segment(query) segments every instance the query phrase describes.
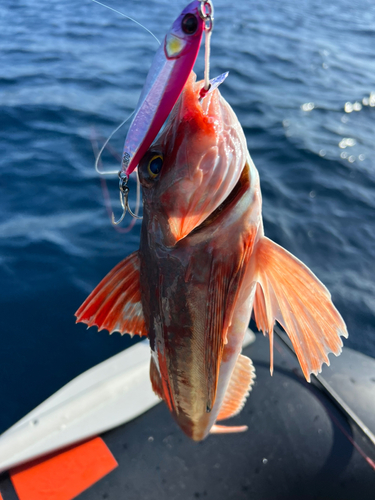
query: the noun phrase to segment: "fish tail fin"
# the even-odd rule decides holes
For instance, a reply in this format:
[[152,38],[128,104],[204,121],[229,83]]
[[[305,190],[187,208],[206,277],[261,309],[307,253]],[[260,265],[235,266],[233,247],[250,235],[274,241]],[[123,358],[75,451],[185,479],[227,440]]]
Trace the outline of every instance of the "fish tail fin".
[[328,354],[332,352],[337,356],[341,353],[342,343],[341,336],[347,337],[348,333],[344,321],[332,302],[330,294],[326,288],[304,264],[284,249],[264,236],[256,245],[256,278],[257,284],[254,303],[254,314],[257,327],[265,333],[269,333],[271,353],[271,374],[273,369],[273,326],[276,319],[283,327],[291,341],[305,377],[309,382],[311,373],[320,373],[323,363],[329,364]]

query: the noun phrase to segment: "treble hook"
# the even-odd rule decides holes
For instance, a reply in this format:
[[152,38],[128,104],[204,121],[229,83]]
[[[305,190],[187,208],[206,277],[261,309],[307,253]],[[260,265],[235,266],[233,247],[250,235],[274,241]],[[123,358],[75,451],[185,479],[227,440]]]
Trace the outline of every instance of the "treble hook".
[[133,218],[141,220],[143,218],[133,213],[129,205],[128,196],[129,196],[128,177],[122,170],[118,172],[119,181],[120,197],[120,201],[123,211],[121,216],[119,220],[115,221],[114,215],[112,212],[112,224],[117,225],[121,223],[125,216],[127,211]]

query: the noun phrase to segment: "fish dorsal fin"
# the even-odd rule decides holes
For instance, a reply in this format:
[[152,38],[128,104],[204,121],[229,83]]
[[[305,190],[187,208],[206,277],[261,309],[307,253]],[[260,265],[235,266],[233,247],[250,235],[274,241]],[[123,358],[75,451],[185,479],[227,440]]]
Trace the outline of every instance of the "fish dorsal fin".
[[228,386],[225,395],[217,420],[223,420],[237,415],[242,409],[254,383],[255,377],[256,379],[255,370],[252,361],[247,357],[240,354],[237,360]]
[[271,353],[271,374],[273,369],[273,326],[276,319],[283,327],[291,340],[306,379],[310,382],[310,373],[320,373],[323,362],[329,364],[328,353],[333,352],[336,356],[340,354],[342,346],[341,336],[348,337],[345,323],[337,310],[332,303],[330,294],[326,288],[304,264],[284,249],[264,236],[258,243],[254,251],[257,265],[256,277],[257,283],[256,294],[254,304],[254,314],[257,325],[264,333],[269,333]]
[[105,329],[112,333],[118,330],[121,334],[128,333],[131,335],[147,336],[147,332],[142,309],[140,287],[140,268],[138,252],[134,252],[112,269],[93,291],[88,297],[75,314],[77,318],[77,322],[82,322],[88,325],[88,327],[97,326],[99,331]]

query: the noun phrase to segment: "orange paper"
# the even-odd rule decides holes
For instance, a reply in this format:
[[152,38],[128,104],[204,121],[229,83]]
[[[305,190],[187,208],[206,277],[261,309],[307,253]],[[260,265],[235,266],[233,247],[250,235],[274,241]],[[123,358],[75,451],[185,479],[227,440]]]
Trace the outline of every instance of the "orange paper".
[[45,457],[40,458],[30,463],[16,467],[9,472],[11,480],[20,500],[71,500],[79,494],[91,486],[119,465],[104,442],[101,438],[96,438]]

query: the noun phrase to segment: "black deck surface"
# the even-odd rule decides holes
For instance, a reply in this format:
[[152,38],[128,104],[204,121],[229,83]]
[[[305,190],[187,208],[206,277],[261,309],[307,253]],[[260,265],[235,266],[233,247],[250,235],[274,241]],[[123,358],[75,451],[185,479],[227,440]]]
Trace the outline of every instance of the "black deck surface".
[[[244,354],[252,358],[256,369],[257,379],[247,403],[240,415],[230,420],[228,424],[238,425],[247,424],[250,430],[242,434],[209,436],[204,442],[194,443],[184,436],[172,419],[163,402],[135,420],[103,435],[105,441],[119,463],[119,467],[76,498],[80,500],[183,500],[187,499],[218,500],[368,500],[375,500],[375,471],[366,460],[365,455],[375,461],[375,449],[318,388],[305,382],[292,354],[275,339],[275,375],[270,377],[269,366],[268,341],[259,336],[254,344],[244,350]],[[2,476],[0,488],[5,500],[16,500],[8,476]]]

